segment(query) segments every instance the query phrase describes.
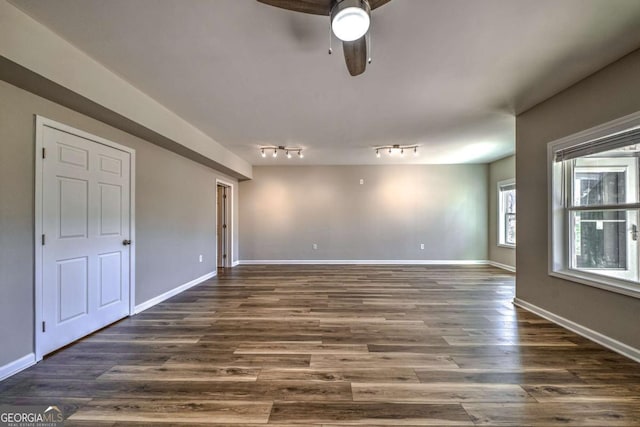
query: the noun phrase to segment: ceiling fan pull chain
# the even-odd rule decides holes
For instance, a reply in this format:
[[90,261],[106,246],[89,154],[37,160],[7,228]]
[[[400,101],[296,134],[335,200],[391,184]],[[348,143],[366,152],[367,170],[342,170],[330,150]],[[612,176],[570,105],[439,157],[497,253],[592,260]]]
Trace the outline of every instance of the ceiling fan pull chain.
[[332,26],[330,19],[329,22],[329,47],[328,54],[331,55],[332,53],[332,29],[331,24]]
[[372,25],[371,25],[368,32],[367,33],[367,40],[368,60],[368,64],[371,64],[372,62],[372,48],[371,39]]

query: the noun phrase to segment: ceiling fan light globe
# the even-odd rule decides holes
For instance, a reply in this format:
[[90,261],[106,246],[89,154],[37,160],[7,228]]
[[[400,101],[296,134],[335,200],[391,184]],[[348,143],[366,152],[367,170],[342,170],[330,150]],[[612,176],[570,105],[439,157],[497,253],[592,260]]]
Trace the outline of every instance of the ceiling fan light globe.
[[355,2],[355,5],[342,8],[338,5],[338,9],[332,17],[332,30],[336,37],[343,41],[351,41],[358,40],[366,34],[370,25],[370,17],[368,11],[364,8],[360,6],[359,2]]

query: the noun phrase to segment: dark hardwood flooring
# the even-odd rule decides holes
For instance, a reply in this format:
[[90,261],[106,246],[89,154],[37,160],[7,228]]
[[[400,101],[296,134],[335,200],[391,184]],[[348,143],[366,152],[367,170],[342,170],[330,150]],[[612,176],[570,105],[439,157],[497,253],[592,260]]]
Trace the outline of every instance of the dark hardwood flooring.
[[512,305],[514,275],[487,266],[240,266],[133,317],[124,320],[47,357],[43,362],[0,383],[0,404],[58,404],[69,417],[66,426],[104,426],[173,424],[196,425],[361,425],[640,426],[640,365]]

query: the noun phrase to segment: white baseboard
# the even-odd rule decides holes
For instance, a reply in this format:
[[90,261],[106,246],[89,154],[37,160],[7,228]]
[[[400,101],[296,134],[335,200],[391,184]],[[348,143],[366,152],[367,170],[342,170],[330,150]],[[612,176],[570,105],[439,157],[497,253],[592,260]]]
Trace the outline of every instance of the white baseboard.
[[217,275],[217,271],[213,271],[184,284],[164,293],[135,306],[135,315],[154,306],[176,295],[209,279]]
[[536,314],[573,332],[599,344],[611,350],[640,363],[640,349],[635,348],[593,330],[532,304],[514,297],[513,303],[517,306]]
[[325,260],[241,260],[237,262],[242,265],[321,265],[325,264],[362,265],[486,265],[490,263],[486,260]]
[[236,261],[238,260],[232,262],[232,267],[236,267],[236,266],[240,265],[240,261]]
[[488,261],[488,264],[492,266],[506,270],[512,272],[516,272],[516,268],[513,266],[493,261]]
[[35,353],[30,353],[20,358],[2,366],[0,366],[0,381],[1,381],[35,364],[36,362]]

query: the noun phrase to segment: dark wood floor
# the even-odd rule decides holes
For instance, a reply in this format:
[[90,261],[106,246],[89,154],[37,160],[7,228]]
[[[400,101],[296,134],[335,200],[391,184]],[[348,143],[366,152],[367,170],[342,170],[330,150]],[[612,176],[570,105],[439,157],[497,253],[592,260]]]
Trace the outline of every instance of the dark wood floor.
[[91,336],[45,359],[42,363],[0,383],[0,404],[59,404],[70,417],[66,425],[156,425],[162,423],[241,425],[387,425],[640,426],[640,365],[512,305],[514,275],[491,267],[359,266],[242,266],[231,270],[168,301]]

